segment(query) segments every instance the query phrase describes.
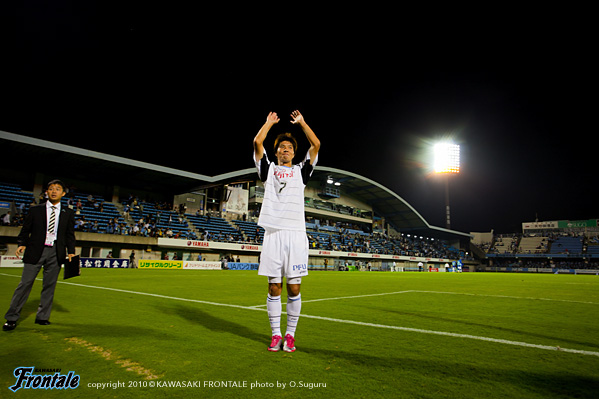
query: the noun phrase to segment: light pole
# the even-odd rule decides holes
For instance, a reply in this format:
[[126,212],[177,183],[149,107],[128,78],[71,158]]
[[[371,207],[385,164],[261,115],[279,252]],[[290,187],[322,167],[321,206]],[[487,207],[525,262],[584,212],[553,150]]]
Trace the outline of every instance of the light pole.
[[450,142],[439,142],[434,147],[434,172],[440,175],[444,175],[445,181],[445,196],[446,228],[450,229],[451,227],[449,193],[449,179],[450,175],[454,175],[460,173],[460,146]]

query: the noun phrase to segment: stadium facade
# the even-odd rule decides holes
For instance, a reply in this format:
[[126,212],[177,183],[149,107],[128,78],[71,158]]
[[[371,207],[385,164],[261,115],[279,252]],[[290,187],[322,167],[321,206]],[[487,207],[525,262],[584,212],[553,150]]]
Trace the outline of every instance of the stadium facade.
[[[0,131],[0,140],[5,156],[0,169],[0,180],[3,184],[0,203],[15,216],[27,211],[29,204],[41,194],[45,183],[51,178],[59,178],[75,187],[72,207],[78,201],[82,204],[80,218],[88,222],[77,231],[78,250],[84,257],[103,258],[110,252],[114,258],[126,258],[135,250],[136,259],[169,259],[218,261],[226,255],[247,264],[257,263],[261,247],[261,229],[255,224],[262,201],[263,188],[253,167],[214,176],[194,173],[20,135]],[[394,267],[414,270],[419,266],[439,268],[465,257],[472,250],[470,234],[430,225],[416,210],[395,192],[368,178],[351,172],[325,166],[317,166],[306,190],[306,224],[310,241],[310,265],[313,269],[346,266],[370,266],[372,270],[387,270]],[[155,228],[160,226],[160,234],[122,232],[115,234],[111,219],[129,227],[142,219],[152,220]],[[4,252],[10,255],[14,252],[19,227],[1,226],[0,237]],[[160,203],[170,203],[169,209],[161,208]],[[47,159],[55,160],[49,168]]]

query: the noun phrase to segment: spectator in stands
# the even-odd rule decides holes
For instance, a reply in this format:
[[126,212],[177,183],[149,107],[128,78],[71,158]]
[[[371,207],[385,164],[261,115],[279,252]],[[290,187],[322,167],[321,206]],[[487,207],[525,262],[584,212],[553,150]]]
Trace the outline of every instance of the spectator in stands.
[[76,219],[74,227],[75,229],[81,231],[82,230],[83,220],[82,218],[77,220]]
[[9,226],[11,223],[11,213],[9,210],[7,213],[3,215],[1,220],[3,225]]

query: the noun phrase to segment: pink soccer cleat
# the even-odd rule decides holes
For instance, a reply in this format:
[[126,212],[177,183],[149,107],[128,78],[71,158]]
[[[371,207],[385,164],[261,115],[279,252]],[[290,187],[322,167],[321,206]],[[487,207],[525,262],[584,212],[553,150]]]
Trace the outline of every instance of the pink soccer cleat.
[[295,345],[295,341],[294,337],[289,334],[286,334],[284,342],[284,345],[283,350],[286,352],[293,352],[296,350]]
[[281,336],[279,335],[274,335],[276,336],[272,336],[272,340],[270,345],[268,348],[269,351],[276,352],[280,350],[282,346],[283,340]]

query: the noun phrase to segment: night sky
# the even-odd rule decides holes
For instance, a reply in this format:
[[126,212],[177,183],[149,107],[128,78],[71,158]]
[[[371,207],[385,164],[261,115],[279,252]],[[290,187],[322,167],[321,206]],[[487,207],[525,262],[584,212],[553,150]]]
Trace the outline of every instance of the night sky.
[[462,146],[462,173],[449,181],[453,229],[463,231],[519,232],[524,221],[598,218],[595,187],[596,73],[588,37],[580,26],[569,29],[547,23],[523,32],[511,24],[510,35],[492,26],[493,35],[484,31],[487,20],[450,38],[446,30],[407,29],[405,16],[396,25],[384,23],[364,27],[357,12],[326,21],[322,15],[260,12],[261,19],[243,15],[246,9],[229,16],[226,11],[174,9],[124,2],[108,7],[105,3],[52,1],[50,5],[35,1],[4,14],[7,44],[2,51],[3,82],[0,97],[0,130],[11,132],[208,175],[214,175],[253,166],[251,141],[271,110],[282,118],[266,140],[269,149],[277,132],[290,131],[301,141],[296,162],[308,149],[301,130],[289,123],[291,112],[298,108],[322,142],[319,164],[346,170],[373,179],[399,194],[432,225],[444,227],[444,184],[430,173],[430,146],[439,139],[450,138]]

